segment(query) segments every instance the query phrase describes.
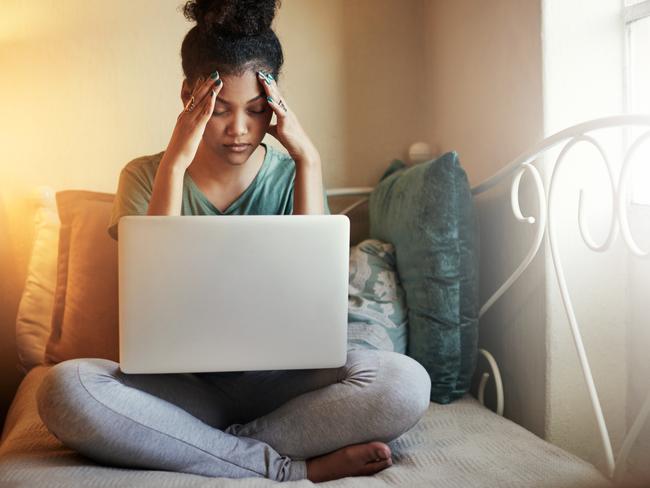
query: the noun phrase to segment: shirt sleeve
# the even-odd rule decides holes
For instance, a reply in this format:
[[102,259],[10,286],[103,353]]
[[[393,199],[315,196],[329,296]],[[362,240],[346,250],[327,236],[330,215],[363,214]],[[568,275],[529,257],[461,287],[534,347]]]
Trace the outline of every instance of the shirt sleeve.
[[152,191],[152,184],[141,174],[128,165],[120,171],[118,187],[116,195],[113,204],[110,221],[108,228],[108,233],[113,239],[118,240],[118,224],[121,217],[127,215],[145,215],[147,211]]

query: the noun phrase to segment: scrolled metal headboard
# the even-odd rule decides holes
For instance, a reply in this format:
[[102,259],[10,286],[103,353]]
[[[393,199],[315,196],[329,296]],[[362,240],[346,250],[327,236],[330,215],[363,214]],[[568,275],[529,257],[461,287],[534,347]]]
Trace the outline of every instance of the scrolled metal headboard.
[[[575,125],[549,136],[505,166],[491,177],[472,188],[472,195],[476,198],[512,177],[510,200],[512,211],[517,221],[536,226],[534,239],[525,257],[515,270],[480,307],[479,318],[483,316],[512,286],[527,268],[537,254],[545,235],[549,241],[553,266],[582,372],[597,421],[601,442],[606,456],[607,474],[610,478],[620,479],[626,459],[650,412],[650,391],[623,442],[618,455],[614,456],[611,441],[578,324],[566,283],[563,266],[559,256],[554,218],[556,187],[558,170],[565,161],[567,155],[577,143],[591,144],[597,149],[607,169],[613,209],[607,237],[600,245],[593,239],[585,223],[584,208],[584,192],[580,190],[578,205],[578,222],[581,237],[588,248],[596,252],[606,252],[617,239],[620,230],[628,250],[636,256],[644,259],[650,257],[650,251],[643,250],[633,237],[628,220],[628,186],[632,171],[632,162],[640,147],[650,140],[650,115],[637,114],[615,116],[596,119]],[[603,129],[624,129],[636,126],[644,130],[623,152],[621,171],[617,182],[606,150],[591,133]],[[537,216],[523,216],[518,193],[522,177],[526,172],[530,173],[535,188],[538,212]],[[358,196],[365,197],[340,212],[347,214],[366,201],[373,188],[369,187],[331,189],[327,191],[327,196]],[[498,366],[491,354],[483,349],[479,351],[487,359],[494,376],[497,393],[497,413],[503,415],[503,387]],[[533,163],[544,159],[549,151],[562,145],[559,156],[553,161],[544,160],[545,168],[551,176],[546,187],[540,172]],[[484,373],[480,383],[478,398],[482,402],[488,374]]]

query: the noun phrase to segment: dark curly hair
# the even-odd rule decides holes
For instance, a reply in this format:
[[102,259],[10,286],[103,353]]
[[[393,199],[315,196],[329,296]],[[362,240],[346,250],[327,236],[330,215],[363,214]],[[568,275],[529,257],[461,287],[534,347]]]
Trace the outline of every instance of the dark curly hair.
[[182,66],[186,79],[192,84],[199,76],[205,76],[216,69],[223,75],[241,76],[247,70],[264,70],[278,79],[284,60],[281,45],[271,26],[276,10],[280,5],[280,0],[189,0],[182,8],[184,16],[191,21],[196,21],[197,25],[190,29],[183,40],[181,50]]

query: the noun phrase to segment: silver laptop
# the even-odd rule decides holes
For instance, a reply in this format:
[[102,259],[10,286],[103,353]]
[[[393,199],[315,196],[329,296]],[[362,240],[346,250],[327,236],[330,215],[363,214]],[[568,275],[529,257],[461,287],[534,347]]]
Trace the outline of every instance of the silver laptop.
[[119,337],[120,369],[126,373],[159,373],[212,372],[340,367],[345,364],[347,353],[347,318],[350,221],[345,215],[283,215],[247,216],[125,216],[119,220]]

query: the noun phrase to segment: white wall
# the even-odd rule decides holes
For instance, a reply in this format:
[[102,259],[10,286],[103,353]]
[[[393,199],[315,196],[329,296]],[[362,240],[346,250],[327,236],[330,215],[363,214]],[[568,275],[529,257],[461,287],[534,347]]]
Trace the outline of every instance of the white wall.
[[429,114],[422,102],[428,92],[423,68],[425,57],[424,33],[428,31],[423,14],[426,5],[432,3],[426,0],[353,0],[344,0],[341,22],[344,28],[343,53],[345,66],[343,81],[345,88],[344,102],[346,118],[346,124],[343,139],[328,141],[334,145],[344,144],[346,157],[345,181],[371,186],[377,182],[393,158],[407,158],[406,150],[412,142],[429,139],[430,135],[426,121]]
[[541,138],[543,133],[542,114],[541,19],[540,0],[452,0],[426,1],[426,27],[424,31],[427,52],[423,69],[426,76],[426,89],[422,97],[428,124],[428,136],[433,146],[441,153],[453,149],[458,151],[462,163],[469,173],[470,183],[474,185],[486,179]]
[[[622,112],[622,29],[619,0],[582,1],[578,0],[501,1],[456,0],[427,2],[427,90],[422,98],[427,103],[431,142],[441,152],[456,148],[473,184],[479,183],[540,139],[579,121]],[[504,376],[507,417],[604,469],[604,460],[596,426],[559,293],[549,247],[544,245],[526,273],[481,322],[481,344],[496,355]],[[577,147],[560,174],[557,223],[560,236],[560,253],[579,320],[585,330],[584,339],[616,450],[624,431],[625,381],[626,262],[619,244],[607,255],[592,254],[580,240],[577,223],[578,188],[585,185],[588,221],[597,242],[604,237],[610,209],[604,167],[593,149]],[[514,222],[509,206],[509,185],[481,199],[481,295],[484,300],[520,263],[533,239],[534,228]],[[524,215],[537,215],[530,183],[522,188]],[[605,144],[612,157],[619,156],[620,140],[611,135]]]
[[[440,1],[426,2],[425,56],[426,90],[422,96],[429,130],[429,141],[438,153],[455,149],[472,185],[476,185],[496,172],[543,137],[542,102],[541,7],[539,0],[492,0],[488,2],[477,0]],[[506,392],[505,415],[540,436],[544,436],[546,371],[543,252],[541,253],[514,288],[495,305],[480,322],[480,345],[494,354],[501,368]],[[532,240],[534,228],[516,222],[509,205],[509,183],[483,197],[479,206],[481,229],[480,292],[482,303],[505,281],[525,255]],[[535,213],[530,190],[522,189],[524,211]]]
[[[611,213],[611,194],[604,164],[594,148],[582,145],[572,152],[559,174],[557,190],[557,213],[551,217],[556,223],[561,260],[584,340],[615,451],[620,444],[624,430],[625,409],[626,263],[620,239],[609,252],[602,254],[590,252],[579,236],[577,203],[579,189],[584,186],[589,228],[597,242],[603,242]],[[623,113],[623,31],[620,0],[600,0],[596,2],[577,0],[543,0],[544,131],[546,136],[564,128],[587,119]],[[580,371],[566,314],[560,296],[548,245],[546,249],[547,299],[547,396],[545,438],[604,469],[604,455],[584,380]],[[613,162],[620,161],[620,140],[617,133],[607,135],[605,147]],[[555,157],[546,160],[546,180],[550,176],[548,171]]]
[[[631,256],[628,260],[629,278],[628,286],[630,303],[628,336],[627,340],[628,354],[627,410],[626,414],[627,428],[631,427],[650,393],[650,385],[648,381],[650,374],[650,361],[648,361],[650,346],[650,307],[648,303],[648,290],[650,290],[650,260]],[[647,418],[640,434],[630,454],[628,470],[630,478],[640,478],[646,481],[650,480],[650,466],[647,461],[650,451],[650,422]],[[635,240],[644,250],[650,249],[650,206],[632,206],[629,213],[631,230]],[[650,160],[646,159],[642,163],[648,168]],[[648,192],[648,183],[646,179],[644,191]]]

